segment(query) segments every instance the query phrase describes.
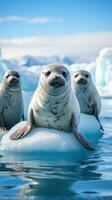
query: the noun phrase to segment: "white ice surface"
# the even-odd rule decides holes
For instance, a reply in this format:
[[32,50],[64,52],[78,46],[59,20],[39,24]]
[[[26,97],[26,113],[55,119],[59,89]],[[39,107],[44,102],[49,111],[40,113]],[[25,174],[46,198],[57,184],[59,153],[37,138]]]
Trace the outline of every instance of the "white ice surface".
[[[76,158],[76,157],[80,155],[82,156],[84,152],[88,152],[88,151],[84,149],[76,139],[72,133],[69,133],[52,129],[42,128],[33,128],[31,132],[25,137],[23,139],[15,140],[11,140],[9,135],[13,134],[11,133],[26,122],[20,122],[20,123],[13,127],[7,134],[3,136],[1,141],[0,150],[3,153],[8,154],[10,153],[11,157],[13,154],[17,156],[15,157],[26,154],[32,156],[30,157],[36,156],[36,158],[46,156],[51,157],[55,157],[60,156],[63,154],[65,154],[71,157],[71,155]],[[84,115],[86,114],[81,114],[81,116],[79,126],[79,131],[84,135],[85,135],[89,142],[95,147],[97,143],[102,134],[100,131],[100,127],[99,123],[94,116]]]

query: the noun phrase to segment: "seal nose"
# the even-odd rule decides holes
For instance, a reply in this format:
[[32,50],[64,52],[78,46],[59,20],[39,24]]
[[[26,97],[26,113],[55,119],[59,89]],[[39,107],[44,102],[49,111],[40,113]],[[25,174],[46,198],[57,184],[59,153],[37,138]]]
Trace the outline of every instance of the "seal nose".
[[13,84],[17,84],[19,82],[17,78],[13,77],[12,78],[10,82]]
[[65,83],[63,79],[62,79],[60,75],[56,74],[58,75],[55,75],[52,79],[52,81],[51,79],[49,83],[50,85],[51,86],[58,88],[64,85]]
[[78,79],[77,83],[83,85],[83,84],[87,84],[87,80],[83,77],[80,77],[80,79]]
[[56,80],[60,79],[60,76],[56,75],[55,77],[55,81]]

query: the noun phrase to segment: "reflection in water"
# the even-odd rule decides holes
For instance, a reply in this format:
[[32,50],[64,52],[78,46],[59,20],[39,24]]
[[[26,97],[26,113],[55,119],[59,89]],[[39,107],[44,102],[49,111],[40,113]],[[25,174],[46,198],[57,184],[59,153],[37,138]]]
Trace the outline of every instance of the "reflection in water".
[[[105,99],[103,103],[104,110],[102,112],[102,122],[106,131],[106,133],[100,141],[98,145],[97,151],[87,157],[82,161],[76,161],[78,162],[70,161],[64,161],[64,156],[62,160],[27,160],[14,160],[11,163],[5,156],[0,158],[0,199],[6,197],[9,199],[31,199],[48,200],[46,199],[55,200],[60,199],[64,200],[83,199],[101,199],[106,198],[107,200],[112,199],[112,154],[111,156],[112,148],[112,136],[111,132],[112,128],[112,120],[110,116],[110,110],[107,105],[109,105]],[[107,116],[110,117],[108,122]],[[103,114],[105,109],[105,115]],[[111,113],[112,115],[112,108]]]
[[[71,162],[62,162],[60,165],[60,161],[46,161],[46,162],[41,160],[39,161],[24,161],[16,163],[11,164],[5,163],[7,164],[2,164],[2,171],[6,171],[6,169],[10,172],[9,174],[13,177],[15,177],[21,180],[21,184],[20,186],[18,182],[13,189],[17,188],[19,189],[17,192],[20,197],[31,196],[36,198],[37,197],[41,197],[41,199],[49,198],[54,199],[65,197],[73,197],[76,195],[77,191],[73,190],[72,186],[79,180],[87,180],[96,179],[94,180],[100,179],[101,175],[101,173],[100,172],[96,173],[97,166],[96,163],[96,159],[98,160],[100,159],[98,154],[94,156],[94,160],[93,158],[80,162],[74,163],[73,161]],[[25,184],[22,184],[22,180],[23,182]]]

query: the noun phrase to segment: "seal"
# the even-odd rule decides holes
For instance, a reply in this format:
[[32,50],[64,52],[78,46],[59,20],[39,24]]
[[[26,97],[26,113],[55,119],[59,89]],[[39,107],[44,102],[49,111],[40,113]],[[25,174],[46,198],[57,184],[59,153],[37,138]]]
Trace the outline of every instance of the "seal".
[[[73,84],[73,85],[75,92],[75,94],[78,100],[80,107],[81,113],[89,114],[90,115],[94,115],[97,119],[99,122],[99,115],[101,111],[101,100],[97,90],[92,80],[91,74],[88,71],[84,70],[79,70],[74,73]],[[103,130],[102,124],[101,127]]]
[[2,81],[0,85],[0,130],[8,130],[11,128],[23,118],[24,120],[23,111],[23,105],[22,96],[21,87],[20,76],[18,72],[14,71],[7,71],[4,76]]
[[39,85],[34,94],[29,106],[28,117],[26,124],[18,130],[11,134],[10,139],[15,140],[21,138],[22,138],[27,134],[29,133],[33,126],[40,127],[44,127],[51,128],[68,132],[72,131],[75,136],[80,143],[87,149],[92,151],[94,149],[89,143],[83,135],[78,132],[78,124],[80,115],[80,111],[79,104],[76,97],[73,93],[71,85],[71,78],[70,74],[68,70],[65,66],[58,64],[49,64],[42,72],[40,78]]

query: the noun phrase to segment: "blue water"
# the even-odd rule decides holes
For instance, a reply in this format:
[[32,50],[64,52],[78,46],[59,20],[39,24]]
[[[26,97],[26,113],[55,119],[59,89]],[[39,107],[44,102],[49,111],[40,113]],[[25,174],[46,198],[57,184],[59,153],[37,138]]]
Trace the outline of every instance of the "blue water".
[[51,161],[53,160],[30,160],[14,161],[10,163],[4,157],[0,156],[0,199],[13,199],[44,200],[70,200],[77,199],[81,200],[94,199],[103,200],[101,199],[112,200],[112,99],[102,99],[102,107],[101,120],[105,130],[105,135],[100,140],[96,151],[87,158],[79,162],[71,161],[64,161],[64,157],[62,160]]

